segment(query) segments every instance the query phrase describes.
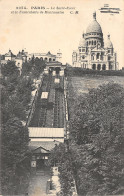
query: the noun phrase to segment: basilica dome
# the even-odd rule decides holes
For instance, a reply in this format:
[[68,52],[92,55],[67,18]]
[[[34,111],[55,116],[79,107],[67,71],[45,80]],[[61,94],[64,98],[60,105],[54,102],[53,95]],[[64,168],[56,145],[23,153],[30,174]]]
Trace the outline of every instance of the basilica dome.
[[113,45],[110,39],[110,35],[108,35],[108,38],[106,43],[105,44],[105,48],[113,48]]
[[86,45],[87,47],[86,42],[84,38],[82,38],[79,43],[79,47],[86,47]]
[[93,13],[93,19],[94,19],[89,25],[86,30],[86,33],[101,33],[102,35],[102,30],[100,25],[96,20],[96,13]]

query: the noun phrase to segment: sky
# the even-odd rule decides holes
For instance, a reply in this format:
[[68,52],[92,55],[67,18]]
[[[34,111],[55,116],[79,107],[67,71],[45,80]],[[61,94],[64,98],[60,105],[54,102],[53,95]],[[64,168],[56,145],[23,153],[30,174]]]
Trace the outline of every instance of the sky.
[[[29,53],[46,52],[50,51],[51,53],[56,54],[60,48],[62,55],[62,59],[63,63],[72,63],[72,51],[78,49],[79,42],[82,36],[82,33],[86,33],[86,28],[93,19],[93,12],[96,11],[96,16],[97,20],[101,26],[103,32],[104,42],[107,40],[107,35],[109,32],[112,43],[117,54],[117,60],[119,63],[119,68],[124,67],[124,54],[123,56],[124,48],[124,0],[65,0],[0,0],[0,54],[7,53],[10,48],[14,54],[17,54],[19,50],[25,49]],[[110,7],[119,8],[121,9],[120,14],[113,14],[115,15],[105,14],[101,13],[99,9],[105,5],[103,4],[109,4]],[[39,13],[35,14],[13,13],[13,11],[38,11]],[[64,14],[45,14],[44,11],[64,11]],[[27,8],[26,10],[22,9],[16,9],[16,7]],[[35,9],[38,7],[43,9]]]

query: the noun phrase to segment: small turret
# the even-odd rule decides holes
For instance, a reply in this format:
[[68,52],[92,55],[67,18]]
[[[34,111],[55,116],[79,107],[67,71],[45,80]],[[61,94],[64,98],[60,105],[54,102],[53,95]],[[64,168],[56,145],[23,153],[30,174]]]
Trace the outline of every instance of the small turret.
[[56,57],[56,61],[57,61],[61,62],[62,60],[62,54],[59,48],[59,52],[58,50]]
[[110,39],[110,34],[108,32],[108,37],[107,41],[105,45],[105,48],[113,48],[113,45]]

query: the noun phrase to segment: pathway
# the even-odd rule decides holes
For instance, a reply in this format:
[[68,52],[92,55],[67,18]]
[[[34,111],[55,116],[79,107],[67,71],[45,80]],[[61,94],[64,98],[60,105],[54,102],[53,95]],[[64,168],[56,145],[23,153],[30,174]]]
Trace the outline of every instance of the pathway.
[[33,174],[30,179],[28,191],[28,196],[47,196],[46,192],[46,188],[47,180],[51,179],[50,178],[50,171],[48,170],[45,171],[44,169],[41,169],[37,171],[35,176],[34,174]]

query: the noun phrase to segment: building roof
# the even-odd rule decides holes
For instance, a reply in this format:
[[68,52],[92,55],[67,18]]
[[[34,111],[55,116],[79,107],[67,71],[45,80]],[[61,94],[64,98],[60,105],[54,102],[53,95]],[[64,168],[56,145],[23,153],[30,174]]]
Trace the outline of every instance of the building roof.
[[27,57],[27,53],[26,52],[25,53],[23,49],[20,53],[20,50],[17,55],[18,60],[19,59],[22,59],[23,57]]
[[15,57],[17,55],[14,55],[11,51],[10,49],[9,52],[5,54],[5,57]]
[[46,62],[46,65],[50,66],[51,64],[53,66],[62,65],[62,63],[57,61],[52,61],[50,62]]
[[29,130],[29,138],[64,138],[64,128],[52,128],[38,127],[30,127],[28,128]]
[[34,152],[39,154],[40,153],[45,154],[49,154],[49,151],[40,146],[32,150]]
[[37,56],[41,56],[42,57],[43,56],[56,57],[56,55],[54,55],[49,52],[47,53],[33,53],[29,55],[34,56],[32,55]]
[[97,52],[105,51],[105,49],[104,48],[100,46],[98,46],[94,47],[91,51],[92,52],[98,51]]
[[48,92],[42,92],[41,99],[47,99],[48,97]]
[[101,33],[102,35],[102,30],[100,25],[97,21],[96,18],[96,13],[93,13],[93,19],[94,19],[89,25],[87,28],[86,33]]
[[53,141],[30,141],[29,144],[29,149],[34,150],[38,148],[39,147],[41,147],[45,149],[46,150],[51,151],[57,144],[58,146],[60,142],[55,140]]
[[50,56],[57,56],[52,54],[51,53],[49,50],[48,53],[45,55]]
[[54,82],[56,83],[60,83],[60,79],[59,78],[55,78]]

